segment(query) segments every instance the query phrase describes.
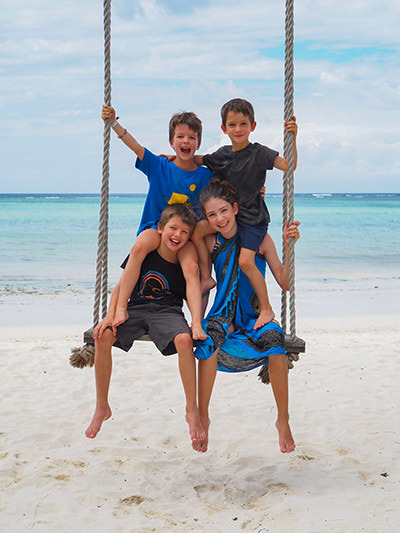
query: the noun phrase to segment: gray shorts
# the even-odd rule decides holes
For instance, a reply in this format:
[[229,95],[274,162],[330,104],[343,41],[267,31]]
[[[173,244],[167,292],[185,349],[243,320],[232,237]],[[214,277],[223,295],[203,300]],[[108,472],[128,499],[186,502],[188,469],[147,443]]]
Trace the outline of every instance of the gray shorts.
[[115,346],[125,351],[129,351],[133,344],[133,342],[142,336],[148,334],[160,352],[164,355],[170,355],[176,353],[174,339],[178,334],[185,333],[192,334],[186,320],[181,307],[177,306],[162,306],[152,302],[128,308],[129,319],[117,327],[117,340]]

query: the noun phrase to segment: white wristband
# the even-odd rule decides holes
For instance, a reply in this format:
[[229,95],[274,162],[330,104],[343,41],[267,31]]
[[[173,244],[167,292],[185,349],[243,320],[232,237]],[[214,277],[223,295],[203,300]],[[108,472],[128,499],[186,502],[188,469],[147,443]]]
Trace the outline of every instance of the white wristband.
[[115,120],[111,125],[111,127],[114,128],[118,123],[119,116],[118,118],[117,116]]

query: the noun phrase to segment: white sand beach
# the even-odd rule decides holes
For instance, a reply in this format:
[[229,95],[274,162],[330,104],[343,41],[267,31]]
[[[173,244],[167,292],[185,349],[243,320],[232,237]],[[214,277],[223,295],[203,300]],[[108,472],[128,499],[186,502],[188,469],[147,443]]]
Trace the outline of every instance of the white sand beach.
[[183,410],[183,395],[178,375],[176,356],[162,357],[150,342],[138,342],[128,355],[116,349],[110,398],[113,414],[93,441],[83,435],[94,408],[94,377],[92,368],[78,369],[69,366],[70,347],[80,346],[82,329],[76,326],[2,327],[0,350],[2,373],[0,480],[0,530],[16,533],[28,530],[52,532],[214,532],[240,531],[281,533],[294,532],[394,532],[400,527],[400,435],[398,416],[400,408],[399,381],[399,315],[373,317],[299,318],[296,331],[307,343],[307,351],[290,371],[291,425],[298,446],[293,454],[280,454],[275,427],[275,408],[270,388],[257,380],[257,371],[236,375],[218,374],[212,402],[211,446],[205,455],[192,451]]

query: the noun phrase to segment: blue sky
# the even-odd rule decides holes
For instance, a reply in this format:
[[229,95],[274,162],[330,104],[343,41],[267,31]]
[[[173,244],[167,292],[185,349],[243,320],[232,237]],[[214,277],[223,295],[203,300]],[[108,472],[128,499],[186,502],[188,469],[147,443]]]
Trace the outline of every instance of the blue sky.
[[[170,152],[167,127],[170,116],[176,111],[194,110],[203,121],[202,154],[227,142],[220,129],[219,109],[227,99],[243,96],[254,104],[258,126],[251,139],[282,151],[284,26],[284,1],[260,0],[248,1],[112,0],[112,100],[122,123],[143,144],[156,153]],[[400,3],[396,0],[378,2],[371,0],[298,0],[295,7],[295,111],[299,124],[299,166],[296,172],[296,192],[400,192],[400,145],[399,132],[400,94],[399,33]],[[100,0],[57,2],[53,0],[14,0],[1,3],[0,35],[1,181],[0,192],[72,192],[95,193],[100,190],[103,141],[103,124],[99,115],[103,98],[103,6]],[[134,155],[113,136],[111,146],[111,192],[130,193],[147,192],[146,177],[134,169]],[[268,174],[268,192],[281,192],[281,172],[274,171]]]

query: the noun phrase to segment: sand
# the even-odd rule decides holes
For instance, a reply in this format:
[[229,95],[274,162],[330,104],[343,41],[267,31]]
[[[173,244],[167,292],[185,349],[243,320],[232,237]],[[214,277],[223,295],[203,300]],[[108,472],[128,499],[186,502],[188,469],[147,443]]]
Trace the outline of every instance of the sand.
[[294,532],[395,532],[400,528],[400,435],[398,415],[400,409],[399,378],[399,316],[391,315],[378,317],[308,318],[298,321],[297,332],[307,343],[307,352],[290,372],[291,424],[297,447],[293,454],[280,454],[274,422],[276,414],[271,389],[257,381],[257,372],[233,375],[218,373],[213,399],[210,449],[205,455],[192,451],[184,416],[183,394],[177,370],[177,357],[162,357],[151,342],[138,342],[128,355],[116,349],[110,398],[113,414],[93,441],[83,435],[94,410],[94,369],[75,369],[68,364],[71,347],[82,344],[79,326],[16,328],[2,327],[0,349],[2,376],[0,414],[1,426],[0,477],[0,531],[97,532],[215,532],[240,531],[281,533]]

